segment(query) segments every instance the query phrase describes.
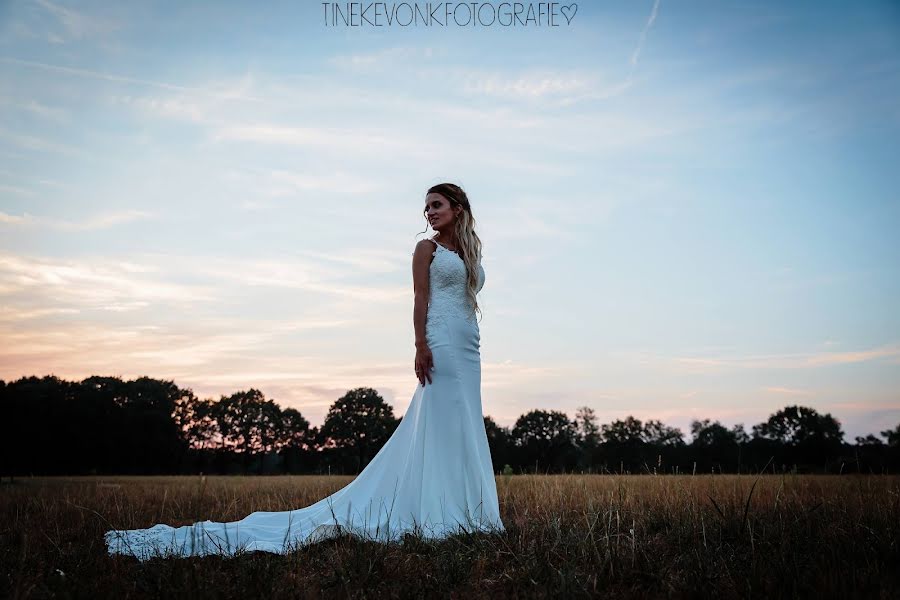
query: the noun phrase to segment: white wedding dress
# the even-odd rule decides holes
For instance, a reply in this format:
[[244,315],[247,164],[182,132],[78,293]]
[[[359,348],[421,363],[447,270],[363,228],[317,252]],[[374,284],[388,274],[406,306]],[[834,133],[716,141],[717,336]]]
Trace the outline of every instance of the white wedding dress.
[[[482,412],[481,394],[480,331],[466,294],[466,267],[461,257],[436,242],[430,269],[430,293],[425,336],[434,358],[431,383],[419,384],[397,429],[362,472],[347,486],[308,507],[277,512],[259,511],[233,522],[205,521],[179,527],[159,524],[147,529],[106,531],[105,538],[109,553],[132,555],[144,560],[157,556],[233,555],[240,551],[263,551],[283,554],[297,547],[346,533],[381,542],[402,542],[404,534],[413,533],[428,539],[440,539],[456,533],[481,531],[502,533],[505,529],[500,517],[497,491]],[[484,271],[479,263],[479,292],[484,284]]]

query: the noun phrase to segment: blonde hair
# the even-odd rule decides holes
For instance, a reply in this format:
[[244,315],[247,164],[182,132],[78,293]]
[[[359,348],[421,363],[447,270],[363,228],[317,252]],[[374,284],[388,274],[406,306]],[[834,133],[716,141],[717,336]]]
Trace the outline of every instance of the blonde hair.
[[457,243],[457,253],[463,260],[467,273],[467,295],[473,308],[473,313],[481,313],[476,296],[479,279],[479,268],[482,256],[482,243],[474,228],[476,224],[467,195],[460,186],[450,183],[441,183],[429,188],[426,194],[437,193],[445,197],[453,208],[462,205],[462,209],[455,220],[455,231]]

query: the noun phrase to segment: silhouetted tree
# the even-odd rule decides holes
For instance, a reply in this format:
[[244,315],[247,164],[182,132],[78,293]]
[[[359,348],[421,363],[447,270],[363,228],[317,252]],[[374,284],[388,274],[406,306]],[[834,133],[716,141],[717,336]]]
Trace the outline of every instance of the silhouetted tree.
[[738,463],[740,459],[740,444],[738,440],[743,431],[743,427],[736,427],[730,430],[718,421],[712,422],[708,419],[691,421],[691,447],[695,450],[694,461],[702,472],[713,470],[723,471],[723,465],[734,464]]
[[646,433],[642,421],[631,416],[627,416],[625,420],[616,420],[608,424],[601,425],[601,436],[604,442],[628,443],[632,444],[646,442]]
[[593,470],[595,464],[599,463],[601,459],[601,439],[600,427],[594,409],[587,406],[582,406],[577,409],[575,418],[576,436],[576,445],[578,449],[578,455],[577,468],[582,471],[587,470]]
[[215,403],[211,398],[202,399],[196,398],[192,393],[179,403],[176,412],[176,420],[191,448],[199,450],[210,450],[223,447],[223,437],[216,418]]
[[279,435],[279,442],[280,452],[284,460],[284,469],[288,472],[306,472],[312,470],[315,466],[316,457],[314,451],[315,431],[310,430],[309,422],[302,415],[299,411],[293,408],[287,408],[282,411],[282,428]]
[[308,450],[313,442],[310,436],[310,425],[307,419],[305,419],[299,411],[293,408],[287,408],[282,411],[282,427],[280,434],[279,443],[280,447],[297,448]]
[[489,416],[484,416],[483,418],[494,471],[502,471],[505,465],[514,461],[512,454],[513,447],[509,428],[500,426]]
[[595,447],[601,442],[600,429],[594,409],[587,406],[577,408],[575,420],[576,429],[579,441],[584,447],[591,448]]
[[533,410],[519,417],[514,426],[511,433],[514,443],[520,450],[524,465],[529,468],[533,465],[554,470],[564,470],[574,465],[577,454],[576,449],[576,427],[563,412],[555,411]]
[[394,432],[400,420],[394,417],[393,410],[373,388],[361,387],[349,391],[330,407],[324,423],[319,432],[320,441],[323,445],[335,447],[343,450],[342,455],[354,457],[356,470],[363,469]]
[[829,414],[821,415],[813,408],[793,405],[786,407],[770,416],[768,420],[753,427],[754,435],[771,439],[790,445],[797,445],[812,441],[841,442],[844,437],[839,422]]
[[885,430],[880,433],[887,439],[887,444],[892,447],[900,446],[900,423],[892,430]]
[[731,430],[738,444],[745,444],[750,440],[750,436],[746,432],[743,424],[739,423],[734,425]]
[[[72,417],[63,421],[63,427],[70,430],[63,434],[70,444],[70,450],[91,473],[107,471],[126,471],[149,474],[175,472],[184,458],[188,445],[173,417],[182,391],[172,382],[143,377],[127,382],[118,377],[91,376],[70,388],[71,400],[66,402],[65,412],[74,411]],[[108,430],[97,436],[96,423],[101,423]]]
[[691,423],[691,433],[692,439],[691,444],[699,448],[719,448],[732,446],[737,443],[735,432],[729,430],[718,421],[712,422],[708,419],[694,420]]
[[865,436],[856,436],[855,439],[857,445],[864,446],[880,446],[884,445],[884,441],[880,438],[872,434],[869,434]]
[[242,454],[246,467],[254,453],[266,453],[275,448],[281,428],[281,410],[272,400],[266,400],[262,391],[252,388],[246,391],[238,392],[227,397],[223,396],[212,408],[212,412],[222,436],[224,446]]
[[684,436],[679,428],[668,426],[657,420],[648,420],[644,426],[644,438],[647,443],[662,446],[680,447],[685,445]]
[[829,461],[839,456],[843,442],[843,434],[839,422],[829,414],[821,415],[814,409],[808,407],[792,405],[778,411],[769,417],[767,421],[753,426],[753,437],[777,442],[781,447],[773,447],[773,455],[777,457],[784,463],[787,458],[795,465],[804,465],[823,464],[827,467]]
[[[282,409],[256,389],[214,399],[198,399],[190,389],[181,389],[172,382],[143,377],[127,382],[118,377],[94,376],[73,383],[50,375],[0,382],[0,409],[5,425],[0,441],[0,474],[53,475],[103,473],[247,472],[252,465],[268,471],[281,463],[287,472],[323,472],[338,459],[342,472],[364,468],[398,425],[390,407],[370,388],[357,388],[333,405],[322,428],[312,427],[296,409]],[[653,419],[643,422],[631,416],[598,427],[594,410],[580,406],[573,423],[561,412],[535,410],[521,416],[511,430],[484,416],[484,425],[496,471],[508,463],[520,470],[547,469],[558,471],[577,469],[650,473],[732,471],[746,464],[751,469],[873,473],[896,472],[900,462],[900,426],[881,432],[888,444],[873,434],[856,437],[853,445],[844,443],[839,421],[805,407],[788,406],[754,427],[752,438],[740,423],[729,429],[718,421],[700,420],[691,423],[691,444],[685,445],[680,431]]]

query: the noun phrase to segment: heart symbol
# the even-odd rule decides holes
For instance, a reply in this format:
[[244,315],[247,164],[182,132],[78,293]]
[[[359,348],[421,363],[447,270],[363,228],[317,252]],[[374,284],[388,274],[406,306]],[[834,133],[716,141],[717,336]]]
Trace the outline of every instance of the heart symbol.
[[[560,9],[563,15],[567,20],[567,26],[571,21],[577,12],[578,5],[574,3],[569,6],[561,6]],[[567,9],[572,11],[572,15],[570,16],[566,13]]]

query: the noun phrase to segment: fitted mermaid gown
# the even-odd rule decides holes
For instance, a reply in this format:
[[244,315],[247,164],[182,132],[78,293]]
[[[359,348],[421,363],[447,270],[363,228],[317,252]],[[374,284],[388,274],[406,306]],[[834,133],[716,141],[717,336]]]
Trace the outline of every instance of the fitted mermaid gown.
[[[179,527],[161,524],[145,529],[106,531],[105,538],[109,554],[132,555],[144,560],[157,556],[233,555],[241,551],[263,551],[282,554],[301,546],[347,533],[363,538],[383,542],[402,542],[405,534],[421,535],[424,539],[441,539],[456,533],[501,532],[505,529],[500,517],[497,491],[482,412],[481,394],[480,331],[466,294],[466,268],[461,256],[435,242],[430,269],[430,287],[425,336],[434,358],[431,383],[419,384],[397,429],[362,472],[347,486],[308,507],[277,512],[259,511],[233,522],[204,521]],[[485,274],[479,263],[478,292],[484,286]]]

